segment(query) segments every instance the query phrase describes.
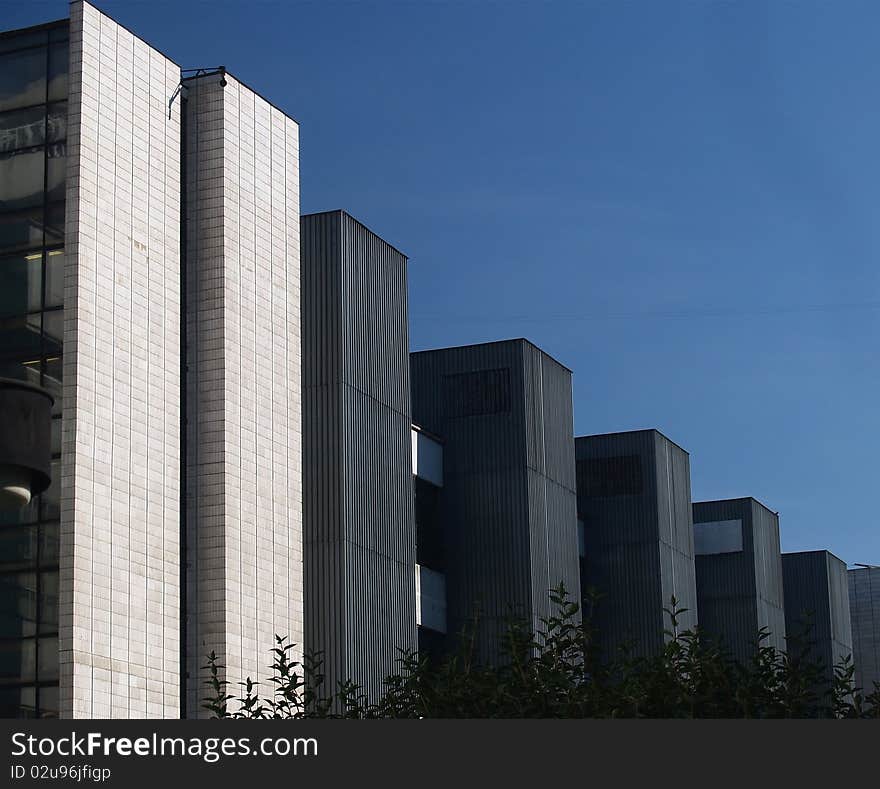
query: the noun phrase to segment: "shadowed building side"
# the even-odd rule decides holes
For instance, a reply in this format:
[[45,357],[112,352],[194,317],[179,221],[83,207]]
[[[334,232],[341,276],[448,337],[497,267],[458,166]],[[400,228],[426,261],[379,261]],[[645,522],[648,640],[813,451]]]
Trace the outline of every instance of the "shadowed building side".
[[866,694],[873,692],[875,683],[880,684],[880,567],[861,567],[848,570],[849,593],[856,686],[862,688]]
[[766,628],[770,637],[761,644],[785,651],[785,618],[778,516],[753,498],[736,499],[693,503],[694,521],[696,578],[700,627],[710,637],[722,641],[736,659],[747,663],[755,653],[759,629]]
[[805,633],[811,658],[823,662],[830,678],[833,667],[852,653],[852,634],[846,564],[827,550],[814,551],[782,554],[786,625],[789,651],[791,653],[795,644],[803,644]]
[[678,631],[696,626],[697,608],[688,453],[654,429],[576,438],[575,443],[577,475],[578,514],[584,525],[585,576],[582,580],[582,592],[592,588],[602,595],[593,613],[603,657],[610,658],[623,644],[630,644],[637,654],[655,654],[661,650],[672,622],[666,612],[674,595],[677,609],[687,609],[678,618]]
[[352,679],[372,700],[378,698],[384,677],[394,670],[400,649],[416,649],[416,545],[413,497],[406,257],[341,210],[302,217],[302,269],[304,397],[303,409],[305,517],[306,650],[323,653],[326,688],[333,691],[338,681]]
[[551,612],[549,589],[563,582],[574,598],[579,584],[570,371],[524,339],[411,353],[414,422],[443,439],[443,487],[435,492],[436,520],[442,531],[442,553],[446,576],[449,647],[465,624],[478,614],[477,648],[482,659],[496,662],[501,656],[500,635],[509,616],[523,617],[535,627]]

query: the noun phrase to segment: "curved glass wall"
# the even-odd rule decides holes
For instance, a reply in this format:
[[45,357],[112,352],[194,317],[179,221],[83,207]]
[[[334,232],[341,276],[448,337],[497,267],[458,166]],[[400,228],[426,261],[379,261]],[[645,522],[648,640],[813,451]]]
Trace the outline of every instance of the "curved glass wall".
[[64,214],[67,122],[68,24],[64,23],[0,36],[0,376],[25,380],[45,387],[55,396],[52,436],[52,486],[21,511],[0,513],[0,717],[56,717],[58,709],[58,577],[62,343],[63,334]]

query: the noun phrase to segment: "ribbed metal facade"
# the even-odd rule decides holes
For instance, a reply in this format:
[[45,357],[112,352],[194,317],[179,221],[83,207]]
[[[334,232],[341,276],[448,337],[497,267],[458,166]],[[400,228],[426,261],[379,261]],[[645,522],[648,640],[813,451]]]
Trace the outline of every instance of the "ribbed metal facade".
[[852,654],[852,636],[846,564],[828,551],[813,551],[782,554],[782,561],[787,635],[789,639],[801,636],[807,624],[810,628],[807,639],[813,643],[812,652],[815,658],[821,659],[829,671],[845,657]]
[[866,694],[873,691],[875,682],[880,686],[880,567],[866,567],[848,570],[849,592],[853,646],[853,657],[856,673],[855,678],[857,687],[863,688]]
[[654,654],[661,649],[672,621],[664,611],[675,596],[677,609],[687,609],[678,619],[678,630],[692,628],[697,623],[697,608],[688,453],[654,429],[576,438],[578,513],[584,524],[586,574],[582,579],[582,591],[592,588],[603,595],[593,613],[603,656],[610,657],[626,643],[638,654]]
[[695,558],[699,619],[701,628],[707,635],[722,642],[739,661],[746,662],[754,655],[759,628],[768,628],[771,637],[762,644],[785,651],[785,621],[778,516],[753,498],[693,503],[694,528],[698,530],[699,524],[738,521],[742,532],[742,550],[697,554]]
[[379,696],[382,679],[394,669],[399,649],[416,648],[415,579],[415,528],[413,512],[406,257],[342,211],[302,216],[302,316],[304,395],[304,501],[305,619],[307,652],[322,652],[328,690],[347,678],[359,683],[370,698]]
[[579,587],[571,382],[571,372],[527,341],[521,339],[411,354],[414,421],[444,439],[444,486],[437,495],[439,517],[443,527],[449,632],[454,635],[477,614],[479,619],[477,646],[483,660],[497,660],[501,652],[499,637],[509,616],[526,617],[536,628],[551,611],[549,590],[562,582],[575,598]]

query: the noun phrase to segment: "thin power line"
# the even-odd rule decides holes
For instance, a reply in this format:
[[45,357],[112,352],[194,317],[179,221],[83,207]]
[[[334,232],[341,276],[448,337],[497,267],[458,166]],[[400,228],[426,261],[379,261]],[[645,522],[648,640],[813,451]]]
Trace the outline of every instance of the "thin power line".
[[413,312],[413,318],[417,319],[480,323],[525,322],[537,323],[559,321],[620,320],[641,320],[664,319],[684,320],[710,318],[773,316],[777,315],[868,311],[880,309],[880,301],[848,303],[800,305],[778,305],[744,309],[715,307],[667,310],[613,311],[593,311],[574,313],[553,312],[549,313],[537,312],[505,315],[473,314],[456,314],[448,312]]

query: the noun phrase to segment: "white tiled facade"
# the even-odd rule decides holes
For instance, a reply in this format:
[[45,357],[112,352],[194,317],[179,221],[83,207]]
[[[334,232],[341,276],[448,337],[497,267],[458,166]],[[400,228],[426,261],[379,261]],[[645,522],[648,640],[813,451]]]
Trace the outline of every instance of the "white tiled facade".
[[[216,651],[232,688],[247,677],[265,680],[276,633],[297,644],[290,658],[301,660],[303,637],[302,399],[300,273],[299,124],[230,75],[204,75],[182,82],[178,65],[88,3],[77,0],[70,5],[66,189],[58,607],[58,714],[65,718],[170,718],[201,715],[207,652]],[[47,671],[47,697],[54,691],[54,676]]]
[[177,65],[86,3],[72,3],[70,25],[70,75],[66,235],[59,641],[61,717],[178,717],[180,707],[180,282],[180,104],[168,115],[168,100],[180,79]]
[[246,677],[265,679],[276,633],[298,644],[293,656],[300,657],[303,632],[302,486],[298,124],[231,76],[217,74],[186,81],[187,217],[187,426],[186,475],[188,579],[187,586],[187,711],[189,716],[200,714],[206,652],[216,651],[233,689]]

